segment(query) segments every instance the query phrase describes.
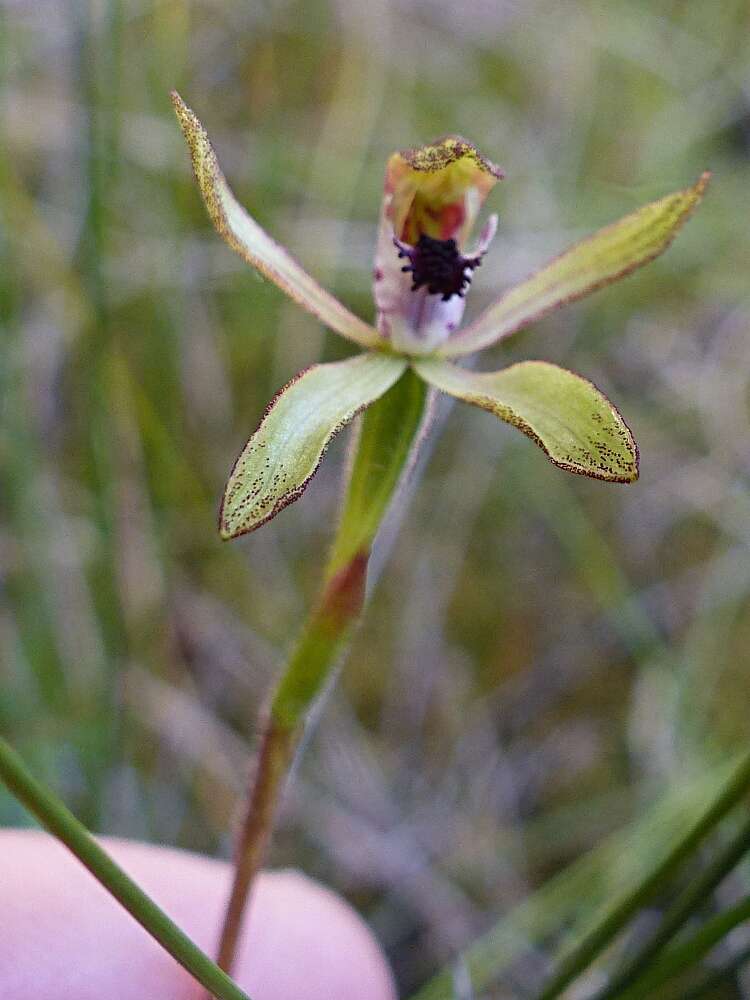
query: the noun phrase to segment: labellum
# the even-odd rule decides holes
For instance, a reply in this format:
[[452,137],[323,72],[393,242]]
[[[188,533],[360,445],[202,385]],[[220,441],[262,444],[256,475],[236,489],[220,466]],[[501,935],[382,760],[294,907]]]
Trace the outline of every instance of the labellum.
[[502,171],[479,153],[475,146],[460,137],[450,136],[425,146],[392,154],[387,165],[375,266],[374,298],[378,312],[377,328],[396,350],[411,354],[431,353],[458,328],[464,312],[464,299],[472,274],[495,234],[497,219],[492,216],[481,236],[478,246],[467,252],[466,245],[481,205],[496,182],[503,176]]

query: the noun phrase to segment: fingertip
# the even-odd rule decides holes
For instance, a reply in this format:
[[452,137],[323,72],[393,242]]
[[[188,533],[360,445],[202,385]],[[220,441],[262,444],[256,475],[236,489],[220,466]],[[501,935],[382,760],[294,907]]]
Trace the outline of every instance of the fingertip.
[[[48,835],[37,831],[0,830],[0,909],[4,931],[0,938],[0,995],[5,1000],[141,1000],[198,1000],[204,993],[191,977],[120,907],[64,847]],[[392,976],[381,949],[363,919],[336,894],[295,871],[264,873],[258,880],[238,958],[235,978],[255,1000],[391,1000],[397,997]],[[201,948],[214,954],[231,872],[226,864],[184,851],[104,838],[100,840],[113,857]]]

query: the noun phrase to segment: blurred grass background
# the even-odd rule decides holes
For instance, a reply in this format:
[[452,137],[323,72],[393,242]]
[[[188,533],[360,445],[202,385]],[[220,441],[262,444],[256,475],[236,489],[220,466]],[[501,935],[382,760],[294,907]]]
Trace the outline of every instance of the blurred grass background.
[[[304,498],[251,538],[220,544],[214,522],[224,478],[272,393],[304,364],[345,354],[347,348],[251,273],[210,230],[167,97],[174,85],[205,121],[238,196],[320,279],[369,319],[370,273],[384,162],[390,151],[455,130],[471,138],[508,173],[491,200],[502,219],[499,238],[473,286],[470,313],[574,239],[711,168],[715,178],[706,203],[665,257],[626,281],[543,321],[483,360],[494,368],[524,356],[557,361],[589,376],[617,402],[641,444],[642,479],[626,488],[562,474],[525,438],[479,411],[455,407],[432,454],[335,695],[323,714],[286,800],[272,862],[300,866],[345,893],[377,929],[407,993],[550,876],[747,742],[750,689],[750,294],[750,9],[744,0],[662,2],[375,0],[269,0],[232,5],[209,0],[6,1],[0,8],[0,587],[0,727],[43,777],[93,829],[226,855],[265,697],[313,594],[335,518],[345,443],[339,439]],[[0,790],[0,824],[29,822],[15,802]],[[750,996],[738,978],[715,996]],[[539,975],[522,964],[515,987]],[[491,996],[522,996],[506,985]]]

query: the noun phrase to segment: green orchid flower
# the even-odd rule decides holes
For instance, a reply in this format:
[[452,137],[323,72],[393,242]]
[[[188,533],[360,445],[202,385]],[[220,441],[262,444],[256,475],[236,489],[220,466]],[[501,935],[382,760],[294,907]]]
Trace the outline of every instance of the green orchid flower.
[[466,249],[479,210],[503,172],[466,140],[453,135],[422,147],[395,153],[388,159],[374,268],[375,325],[360,319],[321,286],[241,208],[227,184],[204,127],[176,92],[171,95],[188,144],[196,177],[213,225],[231,248],[321,322],[366,351],[344,361],[314,365],[298,374],[277,393],[238,459],[227,483],[220,514],[220,535],[227,540],[254,530],[302,495],[333,436],[390,389],[410,368],[429,386],[484,409],[525,432],[554,463],[568,471],[612,482],[629,483],[638,477],[638,451],[631,432],[613,404],[589,380],[546,361],[528,360],[494,372],[480,373],[462,367],[453,361],[496,343],[557,308],[574,301],[622,277],[662,253],[703,196],[710,175],[705,172],[693,186],[654,201],[566,250],[535,274],[506,291],[473,321],[461,329],[466,291],[496,232],[497,216],[489,217],[474,248]]

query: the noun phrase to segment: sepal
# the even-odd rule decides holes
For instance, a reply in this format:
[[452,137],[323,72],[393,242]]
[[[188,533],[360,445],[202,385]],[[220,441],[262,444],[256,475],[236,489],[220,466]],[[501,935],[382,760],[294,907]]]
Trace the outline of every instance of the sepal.
[[393,356],[371,352],[339,362],[312,366],[300,373],[283,388],[270,403],[257,431],[251,437],[237,460],[226,487],[220,513],[219,526],[221,538],[229,539],[255,530],[301,496],[315,472],[331,439],[359,413],[389,389],[406,369],[406,361]]
[[553,310],[583,297],[621,278],[652,260],[666,250],[682,226],[701,200],[710,179],[710,173],[705,172],[693,186],[650,203],[571,247],[532,276],[511,288],[459,333],[443,345],[439,352],[446,357],[465,355],[484,348],[510,335]]

